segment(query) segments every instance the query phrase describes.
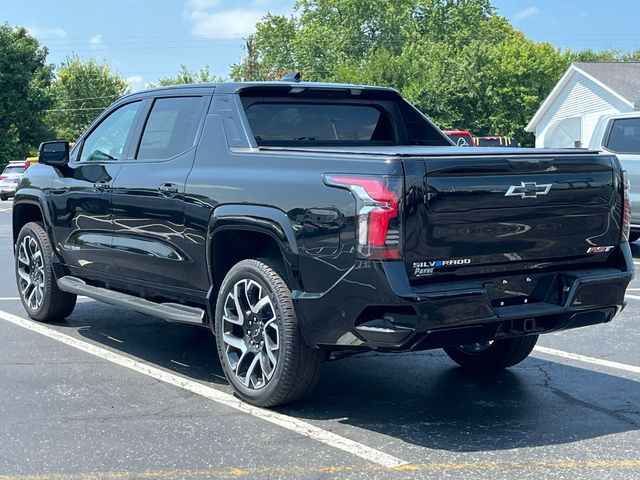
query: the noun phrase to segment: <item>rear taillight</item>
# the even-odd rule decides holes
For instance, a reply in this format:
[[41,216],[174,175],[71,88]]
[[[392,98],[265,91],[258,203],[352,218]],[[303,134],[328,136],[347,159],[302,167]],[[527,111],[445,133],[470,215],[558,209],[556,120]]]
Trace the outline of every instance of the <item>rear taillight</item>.
[[0,180],[3,180],[9,177],[2,175],[1,175],[0,176]]
[[627,172],[623,170],[622,174],[623,190],[623,204],[622,227],[622,237],[621,241],[626,243],[629,239],[630,231],[630,199],[629,201],[630,184]]
[[401,259],[401,229],[400,200],[402,196],[403,181],[402,177],[335,174],[324,175],[324,182],[330,186],[348,189],[356,197],[357,245],[358,257],[370,259]]

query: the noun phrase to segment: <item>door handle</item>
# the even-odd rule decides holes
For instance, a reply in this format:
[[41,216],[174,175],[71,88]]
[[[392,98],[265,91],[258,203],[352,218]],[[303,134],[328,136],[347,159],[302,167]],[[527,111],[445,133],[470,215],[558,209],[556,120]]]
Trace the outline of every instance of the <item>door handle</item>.
[[110,189],[111,187],[108,181],[99,181],[93,184],[93,186],[95,190],[100,192],[105,191]]
[[164,183],[158,187],[158,191],[162,194],[165,195],[169,195],[176,194],[180,191],[179,190],[178,186],[172,183]]

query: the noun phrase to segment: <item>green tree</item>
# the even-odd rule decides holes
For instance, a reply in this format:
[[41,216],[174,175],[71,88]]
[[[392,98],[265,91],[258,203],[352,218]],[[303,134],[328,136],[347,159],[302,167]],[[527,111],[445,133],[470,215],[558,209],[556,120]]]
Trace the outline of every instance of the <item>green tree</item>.
[[93,59],[82,61],[76,54],[66,58],[59,67],[55,78],[51,86],[51,94],[55,106],[48,112],[47,121],[59,139],[75,141],[78,137],[108,105],[129,91],[129,87],[126,81],[112,71],[110,66],[105,63],[99,63]]
[[223,78],[211,74],[208,65],[198,71],[190,70],[186,65],[181,65],[177,76],[173,77],[166,77],[159,80],[157,85],[153,86],[164,86],[185,84],[214,82],[223,81]]
[[6,25],[0,25],[0,164],[5,164],[8,160],[22,158],[30,151],[34,149],[47,135],[42,112],[52,104],[47,92],[47,88],[51,82],[52,67],[46,64],[47,49],[40,46],[37,40],[28,34],[23,27],[14,28]]
[[545,42],[534,42],[512,26],[507,19],[499,15],[489,0],[307,0],[297,0],[292,15],[266,15],[256,26],[256,33],[247,39],[245,59],[231,68],[231,78],[246,80],[268,80],[280,78],[287,71],[300,70],[305,80],[345,82],[393,86],[443,128],[467,128],[476,134],[501,134],[513,136],[524,145],[533,144],[533,135],[524,132],[524,127],[572,61],[623,61],[640,60],[640,52],[600,51],[562,51]]
[[[498,14],[489,0],[381,0],[373,3],[368,0],[297,0],[293,16],[266,15],[256,26],[256,34],[248,39],[245,59],[231,68],[231,76],[236,79],[260,80],[278,78],[286,70],[300,70],[306,80],[349,82],[393,86],[443,128],[468,128],[478,134],[509,134],[525,144],[531,144],[533,139],[523,128],[570,62],[595,55],[587,53],[563,52],[546,43],[534,43],[512,27],[508,20]],[[618,57],[614,51],[601,56]]]

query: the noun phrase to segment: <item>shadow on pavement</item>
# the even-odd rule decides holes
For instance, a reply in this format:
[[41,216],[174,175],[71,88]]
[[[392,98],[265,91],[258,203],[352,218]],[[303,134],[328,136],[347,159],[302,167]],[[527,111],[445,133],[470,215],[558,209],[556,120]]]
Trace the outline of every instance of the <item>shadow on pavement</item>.
[[[535,358],[529,359],[519,366],[496,375],[471,375],[456,367],[440,350],[427,352],[391,355],[369,354],[326,364],[315,395],[305,402],[279,409],[284,413],[313,421],[331,421],[375,432],[427,448],[463,452],[564,444],[640,428],[640,382]],[[82,302],[62,326],[77,329],[81,335],[93,341],[196,380],[216,384],[226,384],[217,356],[213,337],[208,331],[196,327],[172,324],[94,302]],[[332,430],[339,432],[339,425],[333,425]]]

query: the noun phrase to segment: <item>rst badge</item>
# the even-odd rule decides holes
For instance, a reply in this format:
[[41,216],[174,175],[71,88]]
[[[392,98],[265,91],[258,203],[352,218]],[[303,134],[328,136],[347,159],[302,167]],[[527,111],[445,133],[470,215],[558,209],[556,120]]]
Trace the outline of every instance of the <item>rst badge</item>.
[[433,274],[436,268],[467,265],[471,264],[472,260],[468,258],[462,259],[453,259],[429,261],[417,262],[413,262],[412,267],[414,271],[414,276],[419,277],[428,276]]
[[613,247],[615,246],[597,246],[593,247],[589,247],[587,250],[587,254],[592,254],[605,253],[610,251],[615,248]]

